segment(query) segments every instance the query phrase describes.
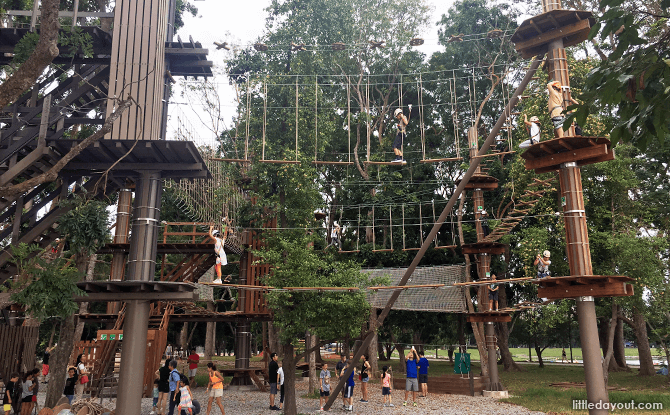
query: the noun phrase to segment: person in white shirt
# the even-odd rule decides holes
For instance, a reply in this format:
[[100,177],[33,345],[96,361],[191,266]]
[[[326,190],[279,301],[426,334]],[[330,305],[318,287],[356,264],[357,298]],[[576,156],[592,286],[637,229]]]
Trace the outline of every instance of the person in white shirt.
[[210,237],[215,240],[214,250],[217,256],[215,267],[217,278],[213,282],[218,284],[222,284],[221,276],[222,278],[222,266],[228,265],[225,250],[225,244],[227,236],[229,232],[232,221],[224,217],[223,222],[223,234],[217,230],[214,230],[214,226],[210,226],[209,233]]
[[524,123],[530,135],[530,139],[522,142],[519,146],[520,149],[524,149],[529,147],[540,142],[541,136],[540,125],[539,120],[537,116],[532,116],[529,121],[526,115],[524,113]]
[[284,383],[285,377],[283,369],[281,362],[280,361],[279,366],[280,366],[277,373],[278,373],[278,384],[280,388],[280,396],[279,409],[281,410],[283,405],[284,399]]

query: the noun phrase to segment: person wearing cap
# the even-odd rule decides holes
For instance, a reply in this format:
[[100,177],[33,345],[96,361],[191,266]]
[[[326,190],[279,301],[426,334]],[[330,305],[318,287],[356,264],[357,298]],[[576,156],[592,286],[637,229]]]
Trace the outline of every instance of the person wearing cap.
[[[550,115],[554,128],[554,134],[556,138],[564,137],[563,124],[565,120],[565,115],[563,115],[563,108],[564,100],[562,92],[563,87],[559,81],[553,81],[548,83],[547,87],[549,95],[548,104]],[[571,98],[567,98],[570,102],[578,105],[580,103]]]
[[338,249],[341,249],[340,239],[341,231],[339,224],[335,224],[331,231],[331,240],[329,244],[326,248],[331,247],[329,246],[334,246]]
[[405,164],[407,162],[403,157],[402,148],[403,142],[406,136],[406,128],[409,122],[408,118],[404,116],[402,108],[397,108],[394,112],[394,116],[398,121],[397,127],[398,131],[393,144],[393,150],[396,157],[393,162],[397,163],[401,163]]
[[216,261],[215,267],[217,278],[213,282],[218,284],[222,284],[221,276],[222,278],[222,272],[221,267],[227,265],[227,257],[225,251],[225,243],[229,229],[229,225],[233,222],[224,217],[223,222],[224,222],[223,229],[223,236],[218,230],[214,230],[213,226],[210,226],[209,233],[210,237],[215,240],[215,245],[214,250],[217,256]]
[[538,254],[533,264],[538,267],[537,278],[545,278],[550,276],[549,265],[551,264],[550,257],[550,252],[547,250],[545,250],[542,255],[542,256]]
[[482,210],[481,213],[480,222],[481,220],[481,226],[485,237],[489,235],[490,231],[489,223],[488,218],[488,214],[486,210]]
[[539,119],[537,116],[532,116],[529,121],[526,115],[524,113],[524,123],[528,132],[529,132],[530,138],[522,142],[519,146],[520,149],[524,149],[529,147],[540,142],[541,137],[540,135],[541,133]]

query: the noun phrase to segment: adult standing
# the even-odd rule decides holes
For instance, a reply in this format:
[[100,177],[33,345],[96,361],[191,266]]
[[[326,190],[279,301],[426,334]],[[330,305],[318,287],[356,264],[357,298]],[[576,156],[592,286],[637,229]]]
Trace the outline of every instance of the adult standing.
[[[336,364],[335,371],[338,382],[339,383],[342,371],[346,366],[346,364],[347,356],[343,354],[340,356],[341,360]],[[346,391],[346,387],[342,389],[343,408],[346,404],[346,397],[345,399]]]
[[270,410],[280,410],[275,404],[275,400],[277,392],[277,385],[279,378],[278,372],[279,368],[278,363],[277,364],[278,358],[277,353],[272,352],[270,357],[271,359],[268,369],[270,390]]
[[417,405],[416,398],[419,388],[417,376],[417,364],[419,360],[417,353],[413,345],[406,358],[406,388],[404,401],[402,406],[407,406],[407,402],[410,390],[412,392],[413,404],[416,408]]
[[419,382],[423,396],[423,397],[427,397],[427,387],[428,371],[428,367],[430,366],[428,361],[425,357],[423,350],[419,354],[419,363],[418,361],[419,371],[418,376],[419,378]]
[[34,406],[33,397],[33,392],[36,386],[33,371],[29,371],[24,377],[23,382],[23,388],[21,396],[21,411],[20,415],[30,415]]
[[76,366],[79,379],[76,385],[75,390],[75,394],[76,400],[81,399],[87,382],[88,382],[88,372],[86,368],[85,363],[87,358],[83,354],[79,354],[76,361]]
[[165,410],[166,404],[170,394],[169,383],[170,370],[169,366],[170,360],[166,360],[164,365],[157,370],[155,375],[158,379],[158,392],[159,392],[157,408],[157,413],[161,415],[165,415]]
[[165,351],[166,364],[169,364],[169,362],[172,358],[173,352],[173,347],[172,345],[168,343],[168,344]]
[[170,371],[169,376],[169,389],[170,393],[169,400],[169,410],[168,415],[174,415],[174,410],[178,403],[175,399],[181,377],[180,373],[176,370],[177,366],[177,362],[175,360],[171,360],[168,367]]
[[222,403],[224,380],[223,376],[219,373],[216,366],[211,363],[208,363],[208,369],[209,383],[207,388],[209,391],[209,397],[206,415],[210,415],[210,413],[213,401],[216,399],[216,403],[221,411],[221,415],[225,415],[225,412]]
[[369,372],[370,366],[367,355],[363,355],[363,361],[360,374],[361,383],[362,397],[360,401],[364,403],[368,403],[368,387],[367,389],[369,378]]
[[197,353],[195,347],[188,356],[187,361],[189,364],[189,371],[188,375],[191,388],[197,386],[194,382],[197,371],[199,361],[200,357]]

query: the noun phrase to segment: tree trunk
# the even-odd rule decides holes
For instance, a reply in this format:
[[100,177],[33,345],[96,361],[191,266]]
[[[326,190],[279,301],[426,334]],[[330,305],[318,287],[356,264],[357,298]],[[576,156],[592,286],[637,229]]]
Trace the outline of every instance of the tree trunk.
[[614,347],[613,345],[616,328],[618,317],[618,307],[616,303],[612,302],[612,314],[607,332],[606,345],[607,343],[607,352],[604,356],[603,363],[602,362],[603,369],[603,373],[605,385],[607,385],[608,381],[610,366],[614,352]]
[[377,328],[376,326],[377,322],[377,309],[372,307],[370,311],[369,322],[369,330],[374,330],[374,334],[372,339],[368,348],[367,354],[370,366],[370,375],[371,379],[376,379],[379,369],[377,356],[378,344],[379,346]]
[[185,349],[187,347],[188,333],[188,324],[186,321],[182,326],[182,330],[180,331],[178,344],[181,349]]
[[417,330],[412,333],[413,335],[413,342],[417,352],[425,352],[421,335],[421,332]]
[[342,349],[342,354],[343,354],[349,359],[351,355],[350,343],[350,339],[348,335],[344,340],[343,343]]
[[[308,362],[309,380],[309,387],[308,391],[310,395],[311,394],[319,390],[319,379],[316,372],[316,360],[315,358],[316,352],[309,352],[305,357]],[[315,335],[312,335],[308,332],[306,336],[306,349],[312,348],[317,344],[316,342],[317,340]]]
[[544,365],[542,357],[542,353],[543,351],[541,347],[536,343],[534,343],[534,347],[538,358],[540,368],[544,368]]
[[623,320],[620,318],[618,318],[617,323],[615,330],[615,334],[613,346],[614,348],[614,359],[619,370],[630,371],[632,370],[627,366],[627,364],[625,356],[625,352]]
[[405,360],[404,345],[397,343],[395,337],[392,332],[391,335],[391,340],[394,344],[396,349],[397,349],[399,356],[399,373],[405,373],[406,369],[405,364]]
[[[488,376],[488,363],[483,324],[472,322],[471,324],[473,332],[480,355],[481,375],[484,376]],[[459,208],[457,214],[457,221],[460,245],[464,245],[464,238],[462,222],[465,198],[462,194],[459,203]],[[465,289],[467,307],[470,313],[474,313],[474,307],[470,293],[470,289]],[[466,265],[465,269],[466,275],[466,281],[471,281],[470,272],[470,262],[469,255],[465,255],[465,259]]]
[[[502,363],[505,371],[524,371],[520,366],[515,363],[511,354],[508,343],[509,341],[509,330],[508,323],[504,322],[497,323],[498,341]],[[505,289],[499,289],[499,304],[501,310],[507,307],[507,301]]]
[[186,341],[186,345],[184,348],[184,355],[187,356],[190,354],[191,344],[193,336],[199,322],[195,322]]
[[639,373],[640,376],[651,376],[655,375],[655,368],[654,368],[652,355],[650,350],[649,337],[647,331],[645,316],[636,308],[634,308],[633,320],[633,324],[632,326],[635,332],[640,364]]
[[[85,281],[92,281],[93,279],[95,266],[97,258],[97,254],[92,254],[88,260]],[[81,321],[78,321],[76,327],[74,335],[74,343],[81,341],[85,322]],[[88,309],[88,302],[81,302],[79,309],[79,314],[85,314]]]
[[[457,314],[457,333],[459,348],[462,346],[465,347],[466,342],[464,330],[466,321],[465,320],[465,315],[461,313],[462,314]],[[459,352],[461,352],[460,349]]]
[[[210,361],[215,352],[216,326],[216,322],[206,322],[206,335],[204,349],[204,360]],[[207,311],[215,311],[215,306],[213,301],[207,301]]]
[[385,355],[383,343],[377,340],[377,347],[378,361],[386,361],[387,359]]
[[285,370],[284,391],[285,389],[284,402],[284,415],[297,415],[296,396],[296,391],[295,387],[296,379],[296,372],[294,369],[296,364],[293,344],[283,344],[282,351],[283,357],[282,362],[282,366]]
[[50,379],[47,390],[46,403],[46,407],[54,408],[63,394],[66,379],[64,374],[66,374],[70,356],[74,346],[74,331],[75,327],[74,320],[74,316],[70,316],[62,320],[60,333],[60,337],[55,350],[52,354],[50,361],[50,371],[55,374]]

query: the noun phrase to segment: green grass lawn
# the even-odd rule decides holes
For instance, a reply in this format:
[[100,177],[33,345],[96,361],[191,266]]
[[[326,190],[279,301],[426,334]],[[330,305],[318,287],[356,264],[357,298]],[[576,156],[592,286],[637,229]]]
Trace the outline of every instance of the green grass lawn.
[[[542,353],[542,357],[544,361],[561,360],[562,348],[547,348]],[[528,348],[510,348],[510,353],[512,354],[515,361],[528,361],[529,352]],[[638,352],[637,348],[625,348],[625,356],[636,359],[638,356]],[[472,360],[480,360],[479,352],[477,348],[467,348]],[[582,353],[581,348],[572,348],[572,355],[574,360],[582,360]],[[437,351],[438,358],[448,358],[448,351],[441,349]],[[436,349],[424,349],[428,358],[435,357]],[[531,348],[531,354],[534,362],[537,362],[537,356],[535,350]],[[566,358],[570,360],[570,349],[566,347]],[[397,358],[399,354],[395,350],[392,355]],[[659,354],[653,350],[651,352],[655,356]]]

